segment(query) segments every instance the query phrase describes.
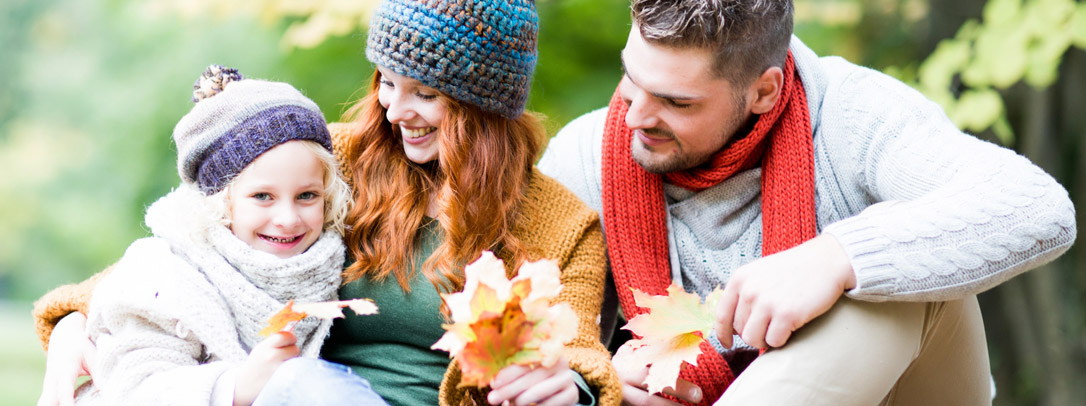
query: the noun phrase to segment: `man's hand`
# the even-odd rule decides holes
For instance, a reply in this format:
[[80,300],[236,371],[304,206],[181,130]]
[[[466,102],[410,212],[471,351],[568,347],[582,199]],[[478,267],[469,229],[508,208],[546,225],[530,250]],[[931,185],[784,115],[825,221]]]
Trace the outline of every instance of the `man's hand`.
[[75,382],[80,376],[93,375],[91,368],[94,364],[94,360],[96,356],[96,347],[91,341],[85,329],[87,319],[82,313],[74,312],[66,316],[57,323],[50,336],[45,373],[41,395],[38,401],[38,406],[70,406],[74,405]]
[[567,360],[563,356],[552,367],[511,365],[504,368],[497,374],[490,384],[492,390],[486,398],[491,405],[507,404],[521,406],[564,406],[576,404],[579,399],[579,392],[571,373]]
[[[615,367],[622,384],[622,404],[632,406],[680,406],[680,404],[658,395],[648,394],[647,386],[644,382],[648,374],[648,365],[643,368],[637,368]],[[675,389],[665,387],[664,392],[677,398],[696,404],[701,402],[703,395],[701,389],[691,382],[679,379]],[[623,359],[631,355],[632,349],[628,342],[617,350],[611,362],[615,365],[630,365]]]
[[856,286],[856,281],[849,259],[838,241],[832,235],[822,234],[798,246],[757,260],[737,269],[728,281],[718,307],[716,331],[721,342],[726,347],[731,347],[733,332],[738,335],[747,343],[758,348],[783,346],[794,331],[830,309],[845,291]]
[[290,332],[281,331],[258,343],[238,370],[235,386],[234,401],[234,406],[250,406],[279,365],[291,358],[297,357],[300,351],[296,344],[296,337]]

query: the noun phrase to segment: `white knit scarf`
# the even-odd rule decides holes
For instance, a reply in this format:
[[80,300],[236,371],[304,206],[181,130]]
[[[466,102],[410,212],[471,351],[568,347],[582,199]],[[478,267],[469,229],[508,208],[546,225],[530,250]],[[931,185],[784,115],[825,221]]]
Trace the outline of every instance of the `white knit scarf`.
[[[185,184],[155,202],[147,211],[146,222],[156,236],[169,241],[175,253],[184,257],[199,270],[218,291],[233,315],[239,338],[247,351],[265,338],[257,333],[266,326],[268,319],[292,299],[299,303],[336,300],[345,258],[345,250],[341,237],[332,231],[325,231],[311,247],[301,254],[284,259],[254,249],[239,239],[225,226],[208,227],[204,230],[193,229],[207,223],[201,221],[204,195]],[[316,356],[331,326],[331,321],[308,318],[296,324],[293,331],[304,356]]]

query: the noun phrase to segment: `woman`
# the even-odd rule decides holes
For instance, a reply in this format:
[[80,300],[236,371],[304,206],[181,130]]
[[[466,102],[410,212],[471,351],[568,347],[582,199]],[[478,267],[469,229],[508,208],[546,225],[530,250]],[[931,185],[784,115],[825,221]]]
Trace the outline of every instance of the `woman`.
[[[377,67],[369,94],[348,112],[349,124],[330,124],[334,146],[346,177],[355,189],[355,207],[348,217],[345,241],[354,260],[345,270],[341,298],[370,297],[382,308],[379,315],[338,320],[321,354],[325,358],[347,366],[367,379],[391,405],[459,404],[476,395],[475,402],[553,405],[582,403],[597,391],[599,404],[618,404],[621,390],[595,324],[602,299],[605,261],[598,216],[557,183],[532,167],[543,142],[544,132],[537,116],[523,112],[536,59],[537,16],[532,1],[443,1],[387,0],[380,6],[371,22],[366,55]],[[501,371],[486,394],[458,387],[460,371],[443,353],[428,349],[443,332],[444,313],[438,293],[463,289],[463,266],[478,257],[482,250],[491,250],[504,260],[510,274],[524,261],[551,257],[561,265],[564,288],[558,300],[570,303],[579,316],[578,338],[569,343],[562,359],[550,368],[511,366]],[[55,396],[67,396],[59,382],[70,381],[61,370],[73,371],[86,340],[76,315],[66,318],[53,337],[58,342],[51,351],[42,401],[49,404]],[[44,342],[57,318],[84,308],[96,277],[80,285],[60,288],[40,300],[35,312]],[[275,371],[280,381],[293,382],[292,376],[312,376],[310,370],[291,371],[289,362]]]

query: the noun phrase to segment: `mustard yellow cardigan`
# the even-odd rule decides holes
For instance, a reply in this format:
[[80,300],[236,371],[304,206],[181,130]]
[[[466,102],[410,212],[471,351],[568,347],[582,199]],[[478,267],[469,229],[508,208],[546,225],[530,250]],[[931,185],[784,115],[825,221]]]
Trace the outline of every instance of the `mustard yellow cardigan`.
[[[571,368],[581,374],[590,385],[600,389],[598,404],[603,406],[618,405],[621,400],[621,388],[619,380],[610,362],[610,354],[600,341],[599,314],[603,299],[606,262],[603,238],[598,215],[558,182],[534,169],[519,224],[515,225],[513,232],[538,259],[547,258],[556,260],[562,270],[561,280],[564,287],[556,301],[568,302],[579,317],[578,336],[566,346],[565,353]],[[108,269],[83,282],[59,287],[48,293],[36,302],[33,311],[38,335],[46,349],[54,325],[67,314],[76,311],[86,314],[90,296],[96,284]],[[439,398],[443,406],[467,404],[485,404],[485,392],[459,387],[461,373],[456,363],[451,362],[440,387]],[[350,125],[334,123],[329,125],[337,157],[342,158],[343,142],[350,132]],[[351,179],[348,165],[341,165],[347,179]]]

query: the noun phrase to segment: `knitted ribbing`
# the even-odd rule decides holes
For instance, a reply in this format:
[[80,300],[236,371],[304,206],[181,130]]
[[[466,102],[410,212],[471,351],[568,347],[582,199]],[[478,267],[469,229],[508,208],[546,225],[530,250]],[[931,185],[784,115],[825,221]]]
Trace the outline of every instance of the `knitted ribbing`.
[[[606,260],[598,214],[559,183],[537,171],[533,171],[533,175],[525,196],[522,219],[512,231],[533,253],[533,258],[549,258],[558,262],[562,270],[563,289],[558,300],[570,303],[579,319],[577,337],[566,346],[564,353],[572,369],[582,375],[590,386],[599,389],[598,406],[617,406],[621,401],[621,384],[610,362],[610,355],[600,341],[599,314],[603,299]],[[44,346],[48,345],[49,334],[56,320],[73,311],[86,312],[89,294],[95,287],[99,277],[95,277],[77,285],[69,285],[54,290],[35,303],[35,320],[39,327],[39,336]],[[466,394],[463,388],[459,388],[460,374],[455,363],[451,363],[441,386],[440,402],[444,405],[459,405]],[[356,124],[334,123],[329,126],[337,155],[343,163],[342,148],[355,128]],[[350,179],[351,174],[349,165],[344,165],[346,178]]]
[[[93,385],[101,390],[103,404],[210,404],[228,389],[219,387],[224,373],[245,360],[253,347],[264,338],[257,334],[288,299],[311,302],[336,299],[345,252],[341,239],[335,232],[326,232],[303,253],[285,259],[255,250],[218,223],[210,229],[200,217],[206,197],[192,185],[183,183],[178,189],[157,200],[148,210],[146,221],[155,237],[134,241],[113,271],[95,287],[86,332],[98,348]],[[304,319],[293,328],[302,355],[316,357],[332,322]],[[80,405],[93,400],[80,397]]]
[[221,190],[257,157],[278,145],[293,140],[306,140],[318,143],[328,149],[332,149],[324,118],[318,106],[289,84],[252,79],[242,79],[236,70],[212,65],[196,83],[193,100],[197,104],[175,125],[173,138],[178,150],[178,171],[182,180],[198,185],[205,194],[210,195]]
[[533,1],[523,0],[428,0],[384,0],[378,8],[370,24],[366,52],[367,58],[375,64],[411,78],[447,94],[455,99],[475,105],[486,111],[497,113],[509,118],[516,118],[522,113],[528,98],[531,77],[536,63],[536,37],[538,29],[538,18]]
[[[705,167],[665,176],[669,183],[697,191],[716,185],[737,173],[761,164],[764,174],[762,178],[763,200],[762,205],[765,255],[795,246],[815,236],[814,179],[812,132],[802,85],[795,70],[793,58],[789,53],[784,69],[784,79],[779,100],[770,111],[760,117],[750,133],[716,154]],[[630,287],[654,295],[662,295],[671,281],[667,238],[666,211],[662,177],[645,171],[632,158],[630,148],[632,132],[625,124],[626,106],[616,91],[610,105],[604,131],[602,164],[605,169],[602,182],[603,215],[608,228],[607,243],[619,299],[626,317],[631,318],[646,311],[635,305]],[[727,363],[709,343],[704,343],[696,367],[685,368],[681,376],[699,385],[706,394],[702,404],[709,405],[720,396],[733,378]]]
[[[206,240],[194,240],[191,228],[200,222],[191,217],[198,214],[199,201],[206,198],[185,184],[157,201],[147,211],[146,222],[156,236],[168,239],[178,255],[182,256],[202,273],[220,292],[235,320],[238,335],[246,349],[250,349],[265,338],[257,333],[267,325],[268,318],[277,312],[291,299],[301,303],[334,300],[341,280],[340,273],[345,256],[344,246],[338,234],[327,230],[303,253],[287,258],[279,258],[271,254],[254,249],[239,239],[224,226],[210,227],[203,235]],[[293,330],[301,345],[311,341],[322,342],[331,325],[331,321],[308,318],[297,323]],[[306,346],[309,355],[316,356],[320,348],[316,346]]]
[[[605,280],[606,260],[598,215],[558,182],[534,170],[527,192],[520,222],[514,227],[513,233],[529,248],[531,260],[546,258],[557,261],[562,271],[560,279],[564,287],[555,301],[569,303],[578,317],[578,332],[576,337],[564,347],[563,353],[572,369],[581,375],[590,386],[599,390],[598,406],[617,406],[621,401],[621,384],[610,361],[610,355],[600,340],[599,311],[602,304]],[[444,377],[440,390],[440,404],[450,406],[462,405],[466,398],[472,398],[479,404],[485,404],[485,391],[473,391],[460,386],[461,373],[457,363],[452,362]],[[509,265],[510,258],[502,258]]]

